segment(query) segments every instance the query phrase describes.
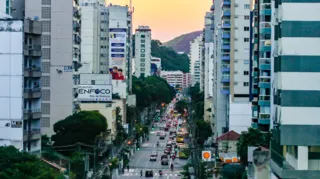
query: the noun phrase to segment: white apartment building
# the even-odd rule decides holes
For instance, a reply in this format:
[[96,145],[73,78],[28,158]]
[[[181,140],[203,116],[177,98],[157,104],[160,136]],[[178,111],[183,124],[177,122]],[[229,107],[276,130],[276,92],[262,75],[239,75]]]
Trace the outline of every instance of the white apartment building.
[[3,14],[11,15],[11,10],[12,12],[11,6],[12,0],[1,0],[0,3],[0,13],[5,13]]
[[[250,113],[251,109],[249,103],[249,71],[250,67],[249,63],[250,47],[249,41],[250,37],[250,1],[246,0],[242,1],[238,0],[218,0],[214,2],[215,7],[222,7],[214,9],[215,37],[215,43],[216,41],[214,65],[215,71],[214,104],[214,115],[215,127],[214,131],[216,137],[230,130],[230,123],[232,127],[245,129],[250,126],[248,120],[250,120]],[[236,108],[242,109],[242,113],[237,113],[232,111],[240,111]],[[232,124],[245,124],[242,126],[236,127]]]
[[41,66],[42,74],[40,85],[42,89],[42,99],[41,110],[42,114],[41,123],[41,132],[44,134],[53,135],[53,125],[60,120],[65,118],[73,113],[77,105],[74,99],[74,95],[77,90],[77,85],[79,82],[79,76],[77,73],[79,67],[80,55],[80,45],[81,41],[79,27],[79,16],[80,18],[78,1],[43,1],[25,0],[25,18],[36,18],[40,20],[42,24],[41,44],[42,58]]
[[151,34],[151,29],[147,26],[140,26],[136,29],[135,36],[135,75],[136,77],[140,77],[141,75],[146,77],[151,75],[151,39],[152,41]]
[[[194,63],[193,72],[194,72],[192,76],[192,82],[194,86],[197,82],[198,83],[201,84],[200,83],[201,79],[201,61],[195,61]],[[202,85],[200,85],[200,89],[202,89],[201,86]]]
[[[272,35],[272,61],[271,68],[273,71],[271,78],[271,86],[273,94],[271,100],[271,120],[270,124],[273,131],[273,136],[271,142],[271,170],[280,178],[286,179],[289,178],[299,179],[310,178],[315,179],[320,177],[320,140],[319,136],[320,126],[319,116],[320,112],[319,106],[320,98],[320,86],[319,82],[320,76],[320,50],[319,46],[320,42],[319,26],[320,22],[320,6],[319,1],[304,0],[306,1],[272,1],[272,18],[273,27],[271,31]],[[261,12],[266,13],[266,9],[260,9]],[[264,103],[268,101],[259,100],[259,103]],[[265,47],[269,44],[261,44]]]
[[[191,74],[193,79],[192,80],[193,85],[196,83],[200,83],[200,73],[199,73],[199,76],[195,77],[195,73],[197,73],[199,72],[194,72],[196,71],[194,70],[198,68],[198,66],[196,67],[194,65],[202,60],[202,33],[201,35],[197,37],[193,40],[190,43],[190,55],[189,53],[190,63],[189,70]],[[199,65],[199,71],[200,72],[200,67]]]
[[191,77],[189,73],[184,73],[181,71],[161,71],[160,76],[168,82],[171,86],[176,87],[177,85],[183,88],[188,88],[191,84]]

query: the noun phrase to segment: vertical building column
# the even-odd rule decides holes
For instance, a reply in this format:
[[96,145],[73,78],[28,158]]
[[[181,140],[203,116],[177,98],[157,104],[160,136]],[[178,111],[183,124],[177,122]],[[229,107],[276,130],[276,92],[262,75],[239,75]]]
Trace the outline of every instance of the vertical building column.
[[298,150],[297,165],[297,170],[308,170],[308,146],[298,146]]

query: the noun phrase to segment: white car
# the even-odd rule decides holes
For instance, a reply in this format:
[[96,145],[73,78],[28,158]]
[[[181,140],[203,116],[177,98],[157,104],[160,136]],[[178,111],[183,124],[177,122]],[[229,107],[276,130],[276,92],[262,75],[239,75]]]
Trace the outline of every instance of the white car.
[[152,154],[151,156],[150,154],[150,161],[156,161],[157,159],[157,155]]

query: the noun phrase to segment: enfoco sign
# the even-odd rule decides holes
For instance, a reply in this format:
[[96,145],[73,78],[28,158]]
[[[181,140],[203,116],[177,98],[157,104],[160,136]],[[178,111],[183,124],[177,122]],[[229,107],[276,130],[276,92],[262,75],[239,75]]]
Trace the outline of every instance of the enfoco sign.
[[112,85],[79,85],[78,88],[78,100],[81,101],[112,101]]

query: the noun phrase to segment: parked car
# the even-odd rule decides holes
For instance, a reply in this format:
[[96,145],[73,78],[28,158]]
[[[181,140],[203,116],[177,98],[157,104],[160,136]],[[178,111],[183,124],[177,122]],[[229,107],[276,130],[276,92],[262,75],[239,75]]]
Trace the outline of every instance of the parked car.
[[150,157],[150,161],[156,161],[157,159],[157,155],[153,154],[151,154]]
[[153,177],[153,171],[151,170],[146,170],[145,173],[145,177]]

